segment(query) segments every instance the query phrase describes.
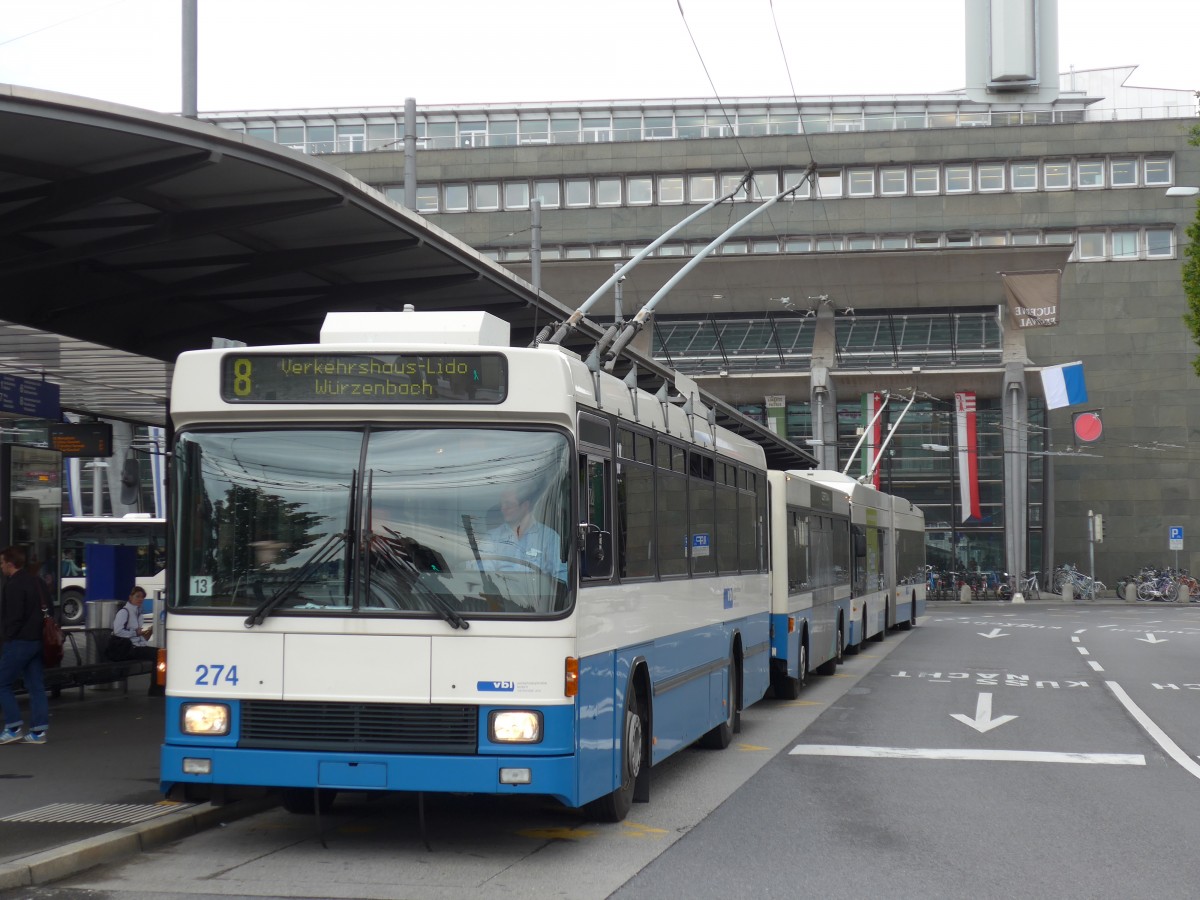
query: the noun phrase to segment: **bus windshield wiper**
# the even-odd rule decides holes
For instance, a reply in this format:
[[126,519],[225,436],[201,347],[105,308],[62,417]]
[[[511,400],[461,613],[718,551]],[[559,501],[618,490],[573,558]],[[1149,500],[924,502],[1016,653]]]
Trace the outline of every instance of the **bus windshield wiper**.
[[387,536],[371,533],[370,545],[395,573],[403,575],[408,585],[446,621],[455,628],[465,630],[469,629],[469,622],[420,579],[420,574],[412,563],[398,553],[395,546],[404,536],[384,525]]
[[339,548],[349,540],[350,534],[347,530],[330,534],[303,566],[298,569],[294,575],[269,598],[262,602],[247,618],[244,623],[246,628],[251,628],[262,623],[269,614],[301,584],[308,580],[317,567],[331,560]]

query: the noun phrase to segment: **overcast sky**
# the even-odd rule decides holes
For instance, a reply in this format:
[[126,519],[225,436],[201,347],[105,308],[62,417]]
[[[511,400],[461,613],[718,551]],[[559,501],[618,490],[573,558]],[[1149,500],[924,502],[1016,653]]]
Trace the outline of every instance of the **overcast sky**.
[[[224,0],[199,0],[199,109],[203,111],[378,105],[399,106],[410,95],[420,104],[525,101],[938,92],[964,86],[964,4],[962,0],[609,0]],[[0,0],[0,82],[43,88],[167,112],[180,110],[180,0]],[[1059,0],[1060,69],[1138,65],[1131,85],[1200,89],[1200,3],[1195,0]]]

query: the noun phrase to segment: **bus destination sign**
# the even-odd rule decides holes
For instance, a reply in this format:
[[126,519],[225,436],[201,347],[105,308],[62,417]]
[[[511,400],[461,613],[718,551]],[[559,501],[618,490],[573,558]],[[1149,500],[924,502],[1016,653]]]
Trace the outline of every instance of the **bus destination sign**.
[[225,402],[268,404],[408,404],[501,403],[507,396],[507,359],[500,353],[397,354],[379,353],[227,353],[221,364],[221,397]]

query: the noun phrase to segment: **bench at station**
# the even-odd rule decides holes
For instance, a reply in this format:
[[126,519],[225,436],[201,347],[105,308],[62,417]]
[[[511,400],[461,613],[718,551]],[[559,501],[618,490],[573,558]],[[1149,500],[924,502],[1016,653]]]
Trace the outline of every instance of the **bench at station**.
[[112,661],[107,659],[105,653],[112,632],[110,628],[64,629],[64,657],[60,666],[43,670],[46,690],[56,697],[60,695],[63,689],[78,688],[82,699],[84,687],[120,682],[124,692],[128,693],[128,678],[154,672],[156,666],[152,661],[139,659]]

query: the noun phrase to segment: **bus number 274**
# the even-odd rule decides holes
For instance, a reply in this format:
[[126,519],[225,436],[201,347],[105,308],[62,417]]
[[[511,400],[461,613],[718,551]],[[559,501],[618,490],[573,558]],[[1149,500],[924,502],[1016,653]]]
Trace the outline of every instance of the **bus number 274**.
[[236,686],[238,682],[237,665],[229,666],[221,664],[213,664],[205,665],[196,665],[196,672],[197,676],[195,682],[196,686],[217,686],[222,682]]

